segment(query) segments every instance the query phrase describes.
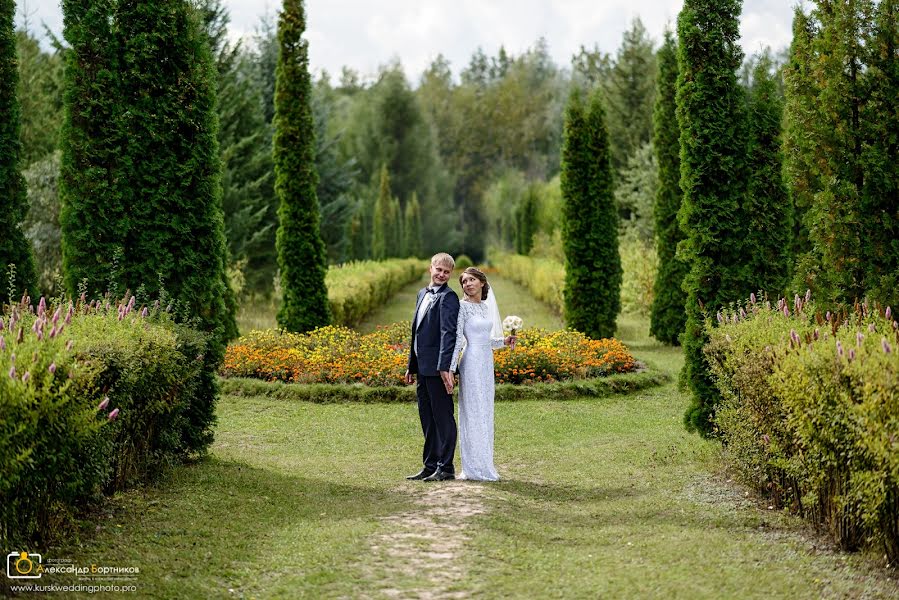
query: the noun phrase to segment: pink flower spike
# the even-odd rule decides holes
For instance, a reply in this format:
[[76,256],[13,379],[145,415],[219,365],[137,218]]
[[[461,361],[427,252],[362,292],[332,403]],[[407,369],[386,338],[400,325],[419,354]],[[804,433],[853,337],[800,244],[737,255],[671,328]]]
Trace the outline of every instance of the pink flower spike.
[[857,346],[861,346],[862,341],[864,340],[864,336],[861,332],[857,332],[856,338],[857,342]]
[[42,316],[46,311],[46,302],[44,297],[42,296],[40,299],[38,307],[38,316]]
[[0,331],[3,331],[4,329],[4,320],[1,316],[0,318]]
[[790,312],[788,306],[785,304],[784,303],[783,309],[783,313],[785,317],[790,317]]
[[86,292],[82,292],[82,293],[79,298],[80,303],[83,305],[85,304],[86,300]]
[[850,349],[849,354],[849,360],[851,361],[855,359],[856,355],[855,349]]
[[114,409],[109,413],[107,418],[110,422],[115,420],[118,417],[119,411],[118,407]]
[[97,408],[98,411],[102,411],[105,410],[109,403],[109,398],[107,395],[100,403]]
[[886,354],[890,354],[892,350],[890,345],[887,340],[884,337],[882,340],[882,346],[883,350]]
[[56,310],[53,315],[52,319],[52,323],[55,324],[57,323],[61,315],[61,306],[56,309]]
[[57,333],[57,328],[54,326],[51,330],[49,334],[49,336],[51,339],[56,337]]
[[22,382],[25,383],[26,383],[30,380],[31,376],[30,371],[26,371],[22,377]]
[[832,317],[831,312],[829,311],[827,311],[825,317],[828,322],[830,322]]
[[16,370],[14,366],[11,366],[9,372],[9,376],[11,379],[15,379],[16,377]]
[[48,368],[48,370],[51,374],[55,374],[57,367],[54,361]]
[[756,295],[753,293],[751,293],[750,296],[750,301],[752,305],[756,304],[757,300]]
[[4,339],[2,335],[0,335],[0,351],[4,351],[6,348],[5,340]]
[[807,289],[805,296],[805,302],[809,302],[811,298],[811,290],[809,289]]
[[841,343],[838,339],[836,342],[836,348],[838,356],[843,357],[844,353],[844,351]]
[[[891,318],[891,307],[889,306],[888,305],[885,311],[885,318],[888,320],[892,319]],[[2,326],[0,326],[0,329],[2,329]]]
[[870,323],[868,327],[869,332],[874,332],[875,330],[875,325],[874,323]]
[[722,324],[724,320],[724,319],[721,312],[719,311],[718,310],[717,316],[717,320],[719,324]]
[[143,307],[143,308],[141,311],[140,315],[142,318],[146,318],[148,315],[148,309],[147,307]]

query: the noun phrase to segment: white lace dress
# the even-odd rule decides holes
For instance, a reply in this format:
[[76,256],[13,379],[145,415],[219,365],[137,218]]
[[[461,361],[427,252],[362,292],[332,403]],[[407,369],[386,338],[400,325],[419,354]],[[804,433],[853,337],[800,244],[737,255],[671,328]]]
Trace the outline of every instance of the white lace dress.
[[[483,303],[474,303],[463,300],[460,305],[457,329],[457,339],[450,370],[460,372],[459,393],[459,434],[462,468],[461,479],[495,481],[500,478],[493,462],[494,438],[494,369],[493,350],[504,345],[504,338],[491,338],[491,331],[493,324],[487,306]],[[460,362],[459,358],[464,340],[465,349]]]

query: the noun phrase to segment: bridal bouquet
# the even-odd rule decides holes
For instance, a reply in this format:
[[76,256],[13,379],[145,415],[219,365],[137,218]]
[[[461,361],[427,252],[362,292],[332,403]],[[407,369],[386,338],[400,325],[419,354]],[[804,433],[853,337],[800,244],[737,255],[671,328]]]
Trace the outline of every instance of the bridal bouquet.
[[[503,324],[504,329],[510,330],[512,336],[515,336],[517,334],[517,330],[521,328],[523,324],[522,318],[513,315],[509,315],[504,319]],[[510,346],[510,350],[514,350],[514,340]]]

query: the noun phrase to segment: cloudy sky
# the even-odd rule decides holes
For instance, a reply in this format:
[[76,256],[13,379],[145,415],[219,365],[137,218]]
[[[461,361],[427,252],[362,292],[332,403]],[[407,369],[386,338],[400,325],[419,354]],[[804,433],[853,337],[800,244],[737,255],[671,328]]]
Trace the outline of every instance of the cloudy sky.
[[[307,36],[310,42],[310,61],[314,72],[324,69],[336,75],[345,64],[366,75],[375,74],[379,65],[398,57],[414,81],[439,52],[449,59],[455,74],[466,65],[473,51],[480,46],[489,55],[494,55],[501,44],[514,55],[532,46],[539,37],[544,37],[557,64],[567,66],[581,45],[614,53],[632,19],[639,16],[654,39],[659,40],[667,24],[673,22],[684,0],[382,0],[376,3],[362,0],[307,0]],[[741,29],[743,47],[748,55],[768,46],[778,51],[790,42],[793,0],[744,0]],[[232,35],[236,38],[252,35],[263,15],[275,13],[280,6],[279,0],[223,0],[230,12]],[[63,29],[59,0],[18,0],[17,24],[23,24],[23,13],[28,13],[29,29],[38,34],[43,32],[43,23],[59,35]]]

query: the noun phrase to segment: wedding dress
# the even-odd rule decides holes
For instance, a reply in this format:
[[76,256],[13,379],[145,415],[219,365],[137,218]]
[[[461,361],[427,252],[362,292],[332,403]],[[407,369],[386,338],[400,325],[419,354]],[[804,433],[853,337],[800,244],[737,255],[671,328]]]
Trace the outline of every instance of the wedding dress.
[[[494,436],[494,369],[493,350],[504,345],[503,337],[497,337],[490,305],[484,302],[476,303],[462,300],[460,306],[457,328],[457,338],[450,369],[460,373],[459,394],[459,434],[462,468],[461,479],[495,481],[500,479],[493,462]],[[463,343],[465,348],[460,361]]]

